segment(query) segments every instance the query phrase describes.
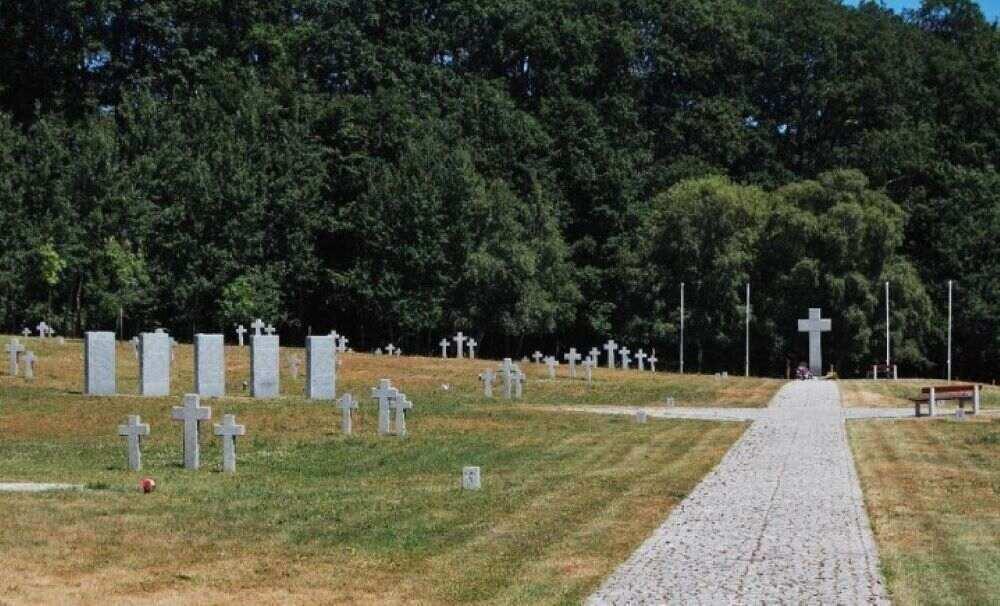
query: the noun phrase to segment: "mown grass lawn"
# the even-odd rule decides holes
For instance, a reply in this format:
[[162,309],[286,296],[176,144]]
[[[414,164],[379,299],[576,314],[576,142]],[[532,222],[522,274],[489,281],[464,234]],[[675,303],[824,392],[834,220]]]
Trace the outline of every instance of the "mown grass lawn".
[[[935,379],[901,379],[897,381],[889,380],[845,380],[839,381],[841,388],[843,405],[847,407],[912,407],[914,403],[907,398],[917,397],[922,387],[948,385],[947,381]],[[987,409],[1000,409],[1000,387],[993,385],[981,385],[981,407]],[[957,408],[956,402],[946,401],[941,406],[944,411]],[[972,383],[961,381],[954,381],[950,384],[960,384],[967,385]],[[972,407],[966,406],[967,411]]]
[[[202,428],[202,471],[181,469],[180,425],[169,420],[170,410],[191,384],[191,348],[178,348],[172,398],[82,397],[82,363],[79,341],[62,346],[29,340],[39,357],[36,380],[0,377],[0,481],[50,481],[88,484],[85,493],[0,494],[0,603],[142,601],[181,602],[413,603],[563,603],[580,601],[638,545],[717,462],[744,430],[741,424],[661,420],[638,426],[624,418],[546,413],[530,409],[537,404],[650,404],[672,394],[683,405],[763,405],[781,382],[599,370],[591,388],[580,379],[547,380],[544,367],[530,366],[524,401],[485,400],[475,375],[495,362],[344,355],[339,391],[352,391],[362,402],[352,438],[339,434],[339,413],[331,403],[309,402],[296,395],[265,402],[237,396],[205,401],[216,419],[233,412],[250,434],[238,444],[238,472],[230,477],[219,472],[221,453],[208,425]],[[406,439],[375,436],[375,406],[367,394],[379,378],[388,377],[413,400]],[[127,414],[141,414],[153,433],[143,444],[144,472],[126,472],[124,443],[115,430]],[[227,348],[229,393],[240,394],[247,374],[247,350]],[[118,349],[119,392],[135,394],[137,366],[129,344]],[[481,492],[461,492],[458,478],[463,465],[481,465],[485,481]],[[139,495],[134,486],[142,475],[155,477],[160,487],[152,495]],[[283,393],[301,394],[302,381],[290,379],[283,363]]]
[[861,422],[853,420],[847,427],[888,585],[895,604],[996,604],[1000,598],[1000,420],[992,415],[960,422],[948,419]]

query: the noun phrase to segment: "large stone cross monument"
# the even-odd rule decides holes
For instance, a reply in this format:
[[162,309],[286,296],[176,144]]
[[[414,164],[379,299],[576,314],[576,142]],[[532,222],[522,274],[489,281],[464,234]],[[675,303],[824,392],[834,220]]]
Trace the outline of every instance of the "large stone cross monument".
[[810,308],[808,319],[798,319],[798,332],[809,332],[809,362],[810,370],[814,375],[818,376],[822,375],[822,365],[821,336],[822,332],[829,332],[831,329],[831,319],[821,319],[821,308]]

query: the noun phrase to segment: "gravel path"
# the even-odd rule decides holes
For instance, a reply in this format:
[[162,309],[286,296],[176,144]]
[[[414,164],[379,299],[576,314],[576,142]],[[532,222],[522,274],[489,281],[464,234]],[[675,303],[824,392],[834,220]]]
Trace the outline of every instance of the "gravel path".
[[730,604],[735,603],[888,604],[883,581],[877,569],[878,559],[847,439],[837,384],[830,381],[790,382],[775,395],[766,414],[752,424],[723,459],[640,548],[588,599],[588,604]]

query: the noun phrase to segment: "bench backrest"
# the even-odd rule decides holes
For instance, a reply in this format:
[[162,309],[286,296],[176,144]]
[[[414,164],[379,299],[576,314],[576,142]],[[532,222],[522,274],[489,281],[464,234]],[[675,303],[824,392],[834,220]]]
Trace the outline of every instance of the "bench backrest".
[[[973,397],[974,393],[974,385],[949,385],[947,386],[935,386],[934,388],[936,396],[965,397]],[[921,389],[921,394],[929,394],[931,387],[925,387]]]

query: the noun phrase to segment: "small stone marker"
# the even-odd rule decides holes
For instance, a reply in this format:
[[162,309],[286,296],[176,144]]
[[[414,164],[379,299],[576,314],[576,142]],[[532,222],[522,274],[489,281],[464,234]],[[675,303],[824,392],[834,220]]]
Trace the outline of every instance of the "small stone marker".
[[675,401],[674,397],[670,396],[666,396],[664,402],[666,407],[674,407],[675,405]]
[[340,353],[345,353],[348,348],[348,339],[342,335],[338,335],[338,342],[337,351]]
[[822,376],[822,362],[821,333],[830,331],[832,327],[830,319],[821,319],[821,308],[809,308],[808,319],[798,319],[798,332],[807,332],[809,335],[809,359],[810,371],[816,376]]
[[48,335],[49,328],[47,324],[42,320],[36,327],[40,338],[46,338]]
[[338,401],[338,405],[341,410],[341,428],[344,435],[352,435],[352,411],[358,408],[358,401],[349,393],[345,393]]
[[564,360],[568,361],[571,375],[574,379],[576,376],[576,362],[582,358],[582,355],[578,353],[575,348],[570,348],[568,353],[564,354]]
[[378,431],[379,435],[386,435],[390,433],[390,406],[393,400],[399,395],[399,391],[391,385],[390,379],[380,379],[378,387],[372,389],[372,398],[378,401]]
[[196,394],[186,394],[183,398],[183,406],[173,406],[171,415],[172,419],[183,423],[183,440],[184,468],[191,470],[197,470],[200,466],[200,455],[199,430],[201,421],[211,419],[211,407],[200,407],[200,397]]
[[394,355],[395,347],[391,342],[390,344],[386,346],[385,350],[389,356],[390,356]]
[[243,348],[244,344],[244,335],[248,332],[246,328],[241,324],[239,324],[236,329],[238,340],[238,346]]
[[236,437],[247,435],[245,426],[236,424],[234,414],[224,414],[222,424],[214,424],[214,434],[222,439],[223,461],[223,472],[234,473],[236,470]]
[[543,357],[543,354],[539,351],[536,350],[531,356],[535,363],[536,364],[540,364]]
[[462,471],[462,488],[465,490],[481,490],[481,469],[477,466],[465,466]]
[[381,348],[377,348],[374,352],[374,354],[377,358],[378,357],[382,356],[382,350]]
[[456,356],[459,360],[463,358],[463,345],[466,338],[462,332],[458,332],[453,338],[456,343],[457,348],[456,352]]
[[115,337],[114,332],[86,332],[84,340],[85,394],[90,395],[112,395],[116,393],[116,360]]
[[251,352],[251,395],[255,398],[270,398],[277,397],[280,392],[280,349],[279,336],[273,335],[253,334],[251,338],[250,348]]
[[589,351],[589,357],[595,362],[595,366],[599,364],[599,358],[600,352],[598,348],[594,347]]
[[645,367],[644,360],[648,357],[641,348],[636,354],[637,365],[638,371],[644,371]]
[[23,360],[25,364],[24,371],[24,375],[25,379],[32,380],[34,377],[34,364],[36,359],[35,354],[29,350],[24,353]]
[[438,343],[441,348],[441,358],[447,358],[447,350],[450,344],[446,338],[444,338]]
[[194,339],[195,393],[203,397],[221,397],[225,395],[225,358],[224,335],[220,334],[195,334]]
[[139,383],[139,391],[142,396],[166,396],[170,394],[171,364],[171,337],[160,329],[152,333],[144,333],[140,334]]
[[18,355],[26,349],[24,347],[17,338],[13,338],[8,343],[5,349],[9,356],[9,374],[12,376],[18,376]]
[[128,454],[128,465],[130,470],[135,471],[141,470],[141,437],[149,435],[150,431],[149,425],[141,422],[139,415],[128,415],[126,425],[118,425],[118,435],[126,438]]
[[556,377],[556,368],[559,364],[557,360],[552,356],[548,356],[550,357],[546,357],[545,362],[548,368],[549,378],[554,380]]
[[469,351],[469,359],[475,359],[475,348],[479,345],[475,340],[470,338],[467,342],[467,346]]
[[609,340],[603,347],[607,353],[608,363],[608,369],[615,369],[615,358],[614,353],[617,348],[617,344],[613,340]]
[[593,358],[588,358],[583,361],[582,364],[585,370],[585,374],[588,385],[592,383],[592,370],[596,363]]
[[308,399],[331,400],[336,397],[336,383],[337,373],[336,369],[337,357],[336,345],[333,337],[327,336],[309,336],[306,340],[306,395]]
[[495,372],[491,369],[487,369],[479,375],[479,379],[483,382],[484,388],[484,397],[493,398],[493,393],[492,389],[496,376]]
[[406,395],[400,392],[392,401],[392,406],[395,416],[395,434],[400,437],[405,437],[406,433],[406,422],[405,415],[406,411],[413,408],[413,404],[407,399]]
[[650,370],[651,372],[655,372],[656,370],[655,366],[658,360],[655,355],[655,351],[654,354],[649,356],[648,361],[650,365]]
[[629,369],[630,358],[629,355],[631,353],[629,349],[625,348],[620,348],[619,353],[621,360],[622,369],[627,370]]
[[648,416],[646,410],[638,410],[635,415],[635,422],[638,424],[643,424],[647,422],[647,418]]

